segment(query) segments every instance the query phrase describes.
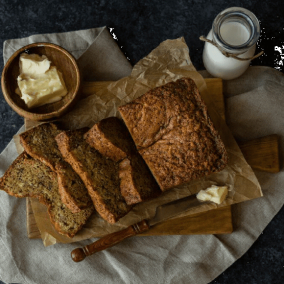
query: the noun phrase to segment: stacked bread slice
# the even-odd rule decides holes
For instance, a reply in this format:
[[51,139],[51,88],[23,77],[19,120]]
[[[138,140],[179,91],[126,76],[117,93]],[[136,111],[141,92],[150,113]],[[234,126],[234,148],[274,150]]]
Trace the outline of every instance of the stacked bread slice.
[[25,151],[10,167],[1,180],[0,188],[10,194],[19,197],[36,197],[47,206],[51,221],[59,233],[72,237],[81,229],[94,210],[92,201],[81,179],[67,162],[63,158],[56,144],[55,137],[61,132],[55,123],[44,123],[25,132],[20,135],[20,141]]
[[121,194],[119,187],[118,164],[102,155],[88,144],[83,137],[85,130],[75,130],[73,131],[65,131],[59,134],[56,138],[58,146],[64,158],[72,167],[81,178],[83,181],[94,204],[97,211],[101,216],[103,218],[110,223],[114,223],[126,214],[131,208],[126,203]]
[[88,208],[92,204],[91,199],[81,179],[72,168],[64,159],[58,148],[55,138],[58,134],[62,132],[55,123],[46,123],[40,125],[25,132],[20,135],[20,140],[23,147],[30,156],[40,161],[46,165],[57,174],[58,180],[59,192],[62,198],[63,203],[74,213],[80,212],[81,209]]
[[69,237],[73,237],[82,227],[86,222],[93,212],[94,208],[91,206],[77,213],[73,213],[62,201],[59,192],[57,179],[57,175],[50,168],[40,161],[31,157],[24,151],[13,163],[0,180],[0,189],[4,190],[10,195],[18,197],[33,197],[37,198],[48,207],[48,211],[51,221],[58,232]]
[[126,127],[120,119],[116,117],[110,117],[100,121],[91,128],[84,136],[87,143],[97,150],[103,155],[119,163],[119,168],[120,190],[123,197],[128,205],[133,205],[156,197],[161,194],[159,187],[143,159],[138,152]]
[[[25,132],[20,135],[20,140],[25,151],[11,166],[1,180],[0,188],[9,194],[18,197],[35,197],[48,206],[48,211],[52,222],[60,233],[72,237],[86,222],[95,208],[102,218],[111,223],[115,223],[129,212],[134,204],[156,196],[160,193],[158,186],[144,162],[138,153],[126,128],[118,118],[109,118],[97,124],[91,130],[87,128],[70,131],[61,131],[55,123],[44,123]],[[99,141],[103,139],[101,146],[95,146],[90,141]],[[96,137],[94,130],[99,126],[100,130]],[[33,171],[33,167],[37,167],[37,171]],[[24,169],[25,175],[20,175]],[[72,226],[77,219],[77,225]],[[22,184],[26,188],[23,192]],[[138,165],[138,159],[142,165]],[[124,162],[128,163],[126,168]],[[30,186],[26,186],[30,182]]]

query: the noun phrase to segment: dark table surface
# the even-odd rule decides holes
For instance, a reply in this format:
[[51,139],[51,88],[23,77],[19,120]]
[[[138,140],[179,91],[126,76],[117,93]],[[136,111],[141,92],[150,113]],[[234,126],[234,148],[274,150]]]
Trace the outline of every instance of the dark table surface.
[[[114,1],[110,0],[69,1],[57,0],[32,1],[18,0],[0,0],[0,15],[1,29],[0,33],[1,47],[6,39],[26,37],[35,34],[61,32],[105,26],[111,27],[118,38],[118,43],[134,65],[145,56],[161,42],[167,39],[172,39],[184,36],[189,48],[192,61],[197,70],[203,70],[202,56],[203,44],[199,39],[199,35],[206,35],[209,31],[216,15],[226,8],[235,6],[244,7],[252,11],[260,19],[261,29],[261,35],[257,51],[264,49],[265,55],[253,61],[252,65],[260,65],[273,67],[283,72],[283,62],[281,58],[281,52],[284,48],[284,6],[282,0],[268,1],[251,0],[243,1],[220,0],[216,1],[208,0],[177,0],[173,1],[151,0],[118,0]],[[253,245],[245,254],[211,283],[218,283],[284,283],[284,209],[282,208]],[[23,118],[19,117],[7,104],[1,93],[0,98],[0,152],[3,150],[23,123]],[[0,54],[0,67],[2,73],[3,67],[2,48]]]

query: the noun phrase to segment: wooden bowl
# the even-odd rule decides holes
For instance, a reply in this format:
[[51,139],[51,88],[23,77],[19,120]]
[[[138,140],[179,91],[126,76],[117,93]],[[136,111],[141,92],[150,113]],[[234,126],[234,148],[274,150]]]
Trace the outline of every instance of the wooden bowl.
[[[39,121],[46,120],[58,117],[62,115],[74,105],[77,99],[81,81],[79,69],[75,59],[70,53],[63,48],[57,45],[43,42],[44,43],[35,43],[25,46],[14,53],[7,62],[3,70],[1,79],[2,91],[5,99],[12,109],[18,113],[19,115],[31,120],[35,120]],[[31,54],[46,55],[51,62],[51,65],[56,66],[58,70],[62,73],[63,77],[68,93],[60,101],[53,103],[44,105],[36,108],[28,109],[25,103],[15,91],[18,86],[17,83],[17,78],[20,74],[19,65],[19,57],[24,51]]]

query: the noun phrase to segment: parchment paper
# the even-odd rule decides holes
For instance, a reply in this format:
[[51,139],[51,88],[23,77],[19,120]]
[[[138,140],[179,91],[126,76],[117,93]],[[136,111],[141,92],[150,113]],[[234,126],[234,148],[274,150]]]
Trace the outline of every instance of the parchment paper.
[[229,193],[227,199],[221,205],[211,204],[202,205],[178,216],[183,216],[211,210],[215,208],[237,203],[260,197],[262,193],[254,173],[246,162],[230,131],[223,120],[216,111],[210,97],[210,93],[203,78],[195,69],[190,60],[188,48],[183,38],[173,40],[167,40],[162,43],[147,56],[138,62],[134,67],[131,75],[114,82],[102,86],[96,93],[80,101],[74,109],[59,120],[66,129],[75,129],[87,126],[91,127],[95,123],[104,118],[111,116],[119,116],[118,107],[140,96],[150,89],[178,79],[184,77],[191,77],[196,83],[207,105],[210,115],[224,142],[229,156],[228,166],[222,171],[165,192],[160,197],[137,205],[124,217],[115,224],[109,224],[96,214],[91,217],[85,227],[72,239],[59,235],[50,224],[46,209],[36,200],[32,198],[31,203],[37,224],[45,246],[51,245],[57,242],[67,243],[96,237],[100,237],[112,232],[122,229],[143,219],[154,217],[156,206],[190,195],[195,194],[213,184],[229,186]]

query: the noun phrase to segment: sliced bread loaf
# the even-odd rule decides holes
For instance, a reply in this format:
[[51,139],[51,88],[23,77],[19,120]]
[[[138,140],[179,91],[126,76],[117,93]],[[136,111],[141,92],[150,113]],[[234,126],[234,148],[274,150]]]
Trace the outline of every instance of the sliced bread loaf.
[[123,106],[119,107],[119,111],[135,143],[137,148],[153,174],[162,191],[164,191],[210,174],[218,172],[224,169],[227,163],[228,157],[225,147],[209,116],[206,106],[200,95],[197,87],[194,81],[189,78],[183,78],[178,80],[153,89],[131,102]]
[[59,193],[56,174],[48,167],[40,161],[28,156],[26,152],[23,152],[13,163],[6,172],[4,176],[0,180],[0,189],[5,191],[10,195],[18,197],[35,197],[37,198],[48,207],[48,211],[51,221],[58,232],[69,237],[73,237],[83,226],[94,210],[93,206],[89,204],[89,208],[82,210],[78,213],[72,213],[67,206],[62,203]]
[[135,148],[133,141],[125,125],[119,118],[115,117],[111,117],[104,119],[97,123],[86,133],[85,133],[84,137],[88,144],[97,150],[103,155],[117,162],[127,157]]
[[76,130],[74,131],[65,131],[59,134],[56,138],[58,146],[65,160],[68,162],[81,178],[86,186],[98,213],[109,223],[114,223],[127,214],[131,207],[127,205],[120,191],[119,185],[118,168],[118,164],[110,159],[106,158],[88,144],[83,137],[86,131],[84,130]]
[[52,123],[45,123],[31,129],[21,134],[20,139],[22,145],[27,153],[34,158],[39,160],[48,166],[57,173],[59,190],[63,203],[74,213],[78,212],[82,209],[87,208],[92,202],[87,190],[84,185],[81,179],[72,168],[69,164],[65,162],[58,148],[55,138],[62,130],[59,130],[56,124]]

